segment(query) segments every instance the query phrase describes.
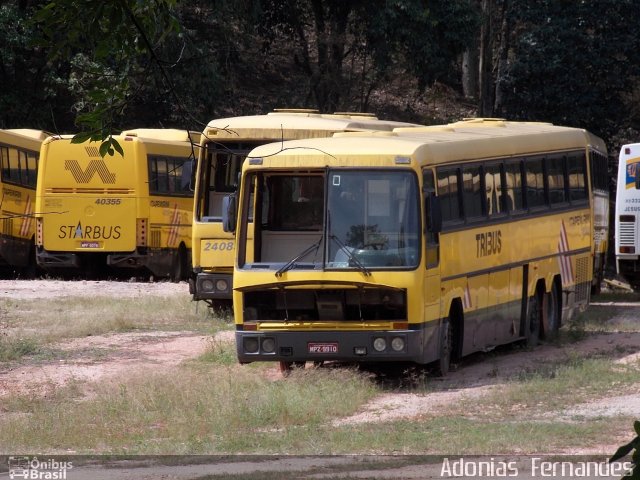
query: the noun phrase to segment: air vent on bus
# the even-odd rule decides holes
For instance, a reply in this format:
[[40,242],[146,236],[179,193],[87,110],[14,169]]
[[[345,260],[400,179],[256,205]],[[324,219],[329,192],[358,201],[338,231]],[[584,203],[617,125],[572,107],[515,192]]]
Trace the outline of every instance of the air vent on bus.
[[13,219],[9,218],[4,218],[3,221],[3,233],[7,235],[13,235]]
[[619,222],[619,246],[635,246],[636,232],[636,226],[635,222],[631,223],[627,223]]
[[152,229],[150,233],[150,246],[153,247],[160,247],[161,243],[161,231],[158,229]]
[[588,279],[588,273],[590,270],[590,257],[584,257],[576,259],[576,301],[579,302],[588,300],[590,291],[590,283]]

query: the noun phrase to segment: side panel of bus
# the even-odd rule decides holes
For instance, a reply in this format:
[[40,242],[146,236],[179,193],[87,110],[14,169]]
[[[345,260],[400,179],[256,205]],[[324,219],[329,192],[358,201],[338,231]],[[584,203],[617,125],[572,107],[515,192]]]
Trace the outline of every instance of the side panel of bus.
[[640,189],[638,189],[638,182],[640,178],[640,144],[631,144],[622,146],[619,159],[615,214],[615,251],[617,272],[633,284],[637,284],[640,277],[640,264],[639,260],[640,248],[639,233],[640,223]]
[[35,140],[31,141],[14,135],[9,131],[3,131],[0,140],[0,171],[1,203],[0,216],[2,220],[0,227],[0,266],[16,267],[29,269],[25,273],[31,276],[35,273],[34,239],[35,233],[35,221],[33,217],[35,209],[35,191],[37,176],[39,150],[41,141]]

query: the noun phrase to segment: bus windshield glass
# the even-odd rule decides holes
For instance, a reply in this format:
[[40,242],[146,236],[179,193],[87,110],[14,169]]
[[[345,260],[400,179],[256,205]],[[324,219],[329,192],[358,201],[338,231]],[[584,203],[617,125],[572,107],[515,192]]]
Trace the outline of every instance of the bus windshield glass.
[[409,172],[367,171],[334,171],[329,172],[328,187],[327,242],[327,268],[357,267],[359,263],[369,268],[386,267],[415,267],[419,259],[419,233],[418,196],[415,176]]
[[414,268],[419,264],[420,241],[418,186],[415,174],[406,171],[329,169],[323,172],[308,172],[304,174],[276,173],[264,173],[247,177],[250,185],[257,184],[256,193],[260,221],[256,228],[255,242],[253,255],[248,241],[243,260],[256,259],[244,267],[274,269],[277,273],[298,269],[354,269],[366,272],[370,269],[385,268]]

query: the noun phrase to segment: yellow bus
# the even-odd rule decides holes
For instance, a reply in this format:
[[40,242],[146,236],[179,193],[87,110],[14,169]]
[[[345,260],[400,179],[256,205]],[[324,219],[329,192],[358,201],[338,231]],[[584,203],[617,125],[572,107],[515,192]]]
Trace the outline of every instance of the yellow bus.
[[256,146],[282,140],[328,137],[337,132],[382,130],[389,131],[396,127],[416,125],[403,122],[380,120],[372,114],[350,112],[329,114],[320,114],[317,110],[301,109],[278,109],[265,115],[244,116],[211,120],[203,132],[196,177],[193,228],[193,273],[189,283],[193,300],[202,300],[211,305],[230,305],[233,267],[235,251],[233,234],[224,231],[221,223],[224,197],[235,191],[242,163],[248,153]]
[[595,254],[593,176],[590,159],[607,154],[603,141],[584,130],[543,123],[509,122],[496,119],[476,119],[443,126],[395,130],[387,133],[335,134],[335,138],[294,141],[254,148],[243,168],[236,223],[234,208],[225,211],[224,225],[237,225],[237,248],[233,294],[238,358],[240,362],[277,361],[284,372],[307,361],[410,362],[425,364],[434,362],[442,375],[465,355],[519,340],[531,345],[552,334],[590,299]]
[[0,200],[2,223],[0,231],[0,269],[9,270],[30,278],[34,277],[36,273],[35,248],[35,221],[33,217],[35,209],[35,194],[40,146],[49,134],[40,130],[24,129],[0,130],[0,179],[1,195]]
[[90,277],[106,273],[129,273],[137,275],[169,276],[174,282],[188,277],[190,263],[193,192],[191,182],[194,154],[200,139],[199,133],[170,129],[136,129],[114,136],[125,153],[101,158],[98,142],[73,143],[70,135],[49,138],[42,146],[36,201],[37,221],[37,262],[45,271],[70,272]]

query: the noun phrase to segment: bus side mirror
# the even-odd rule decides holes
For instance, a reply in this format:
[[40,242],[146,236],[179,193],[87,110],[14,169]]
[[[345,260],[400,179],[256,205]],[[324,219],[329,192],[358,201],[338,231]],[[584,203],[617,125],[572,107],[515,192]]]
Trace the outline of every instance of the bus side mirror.
[[222,208],[222,227],[225,232],[235,232],[236,223],[237,217],[237,210],[236,195],[234,194],[223,197]]
[[427,228],[429,232],[436,234],[440,233],[442,226],[442,215],[441,206],[439,198],[433,193],[429,193],[425,200],[425,208],[427,215]]

